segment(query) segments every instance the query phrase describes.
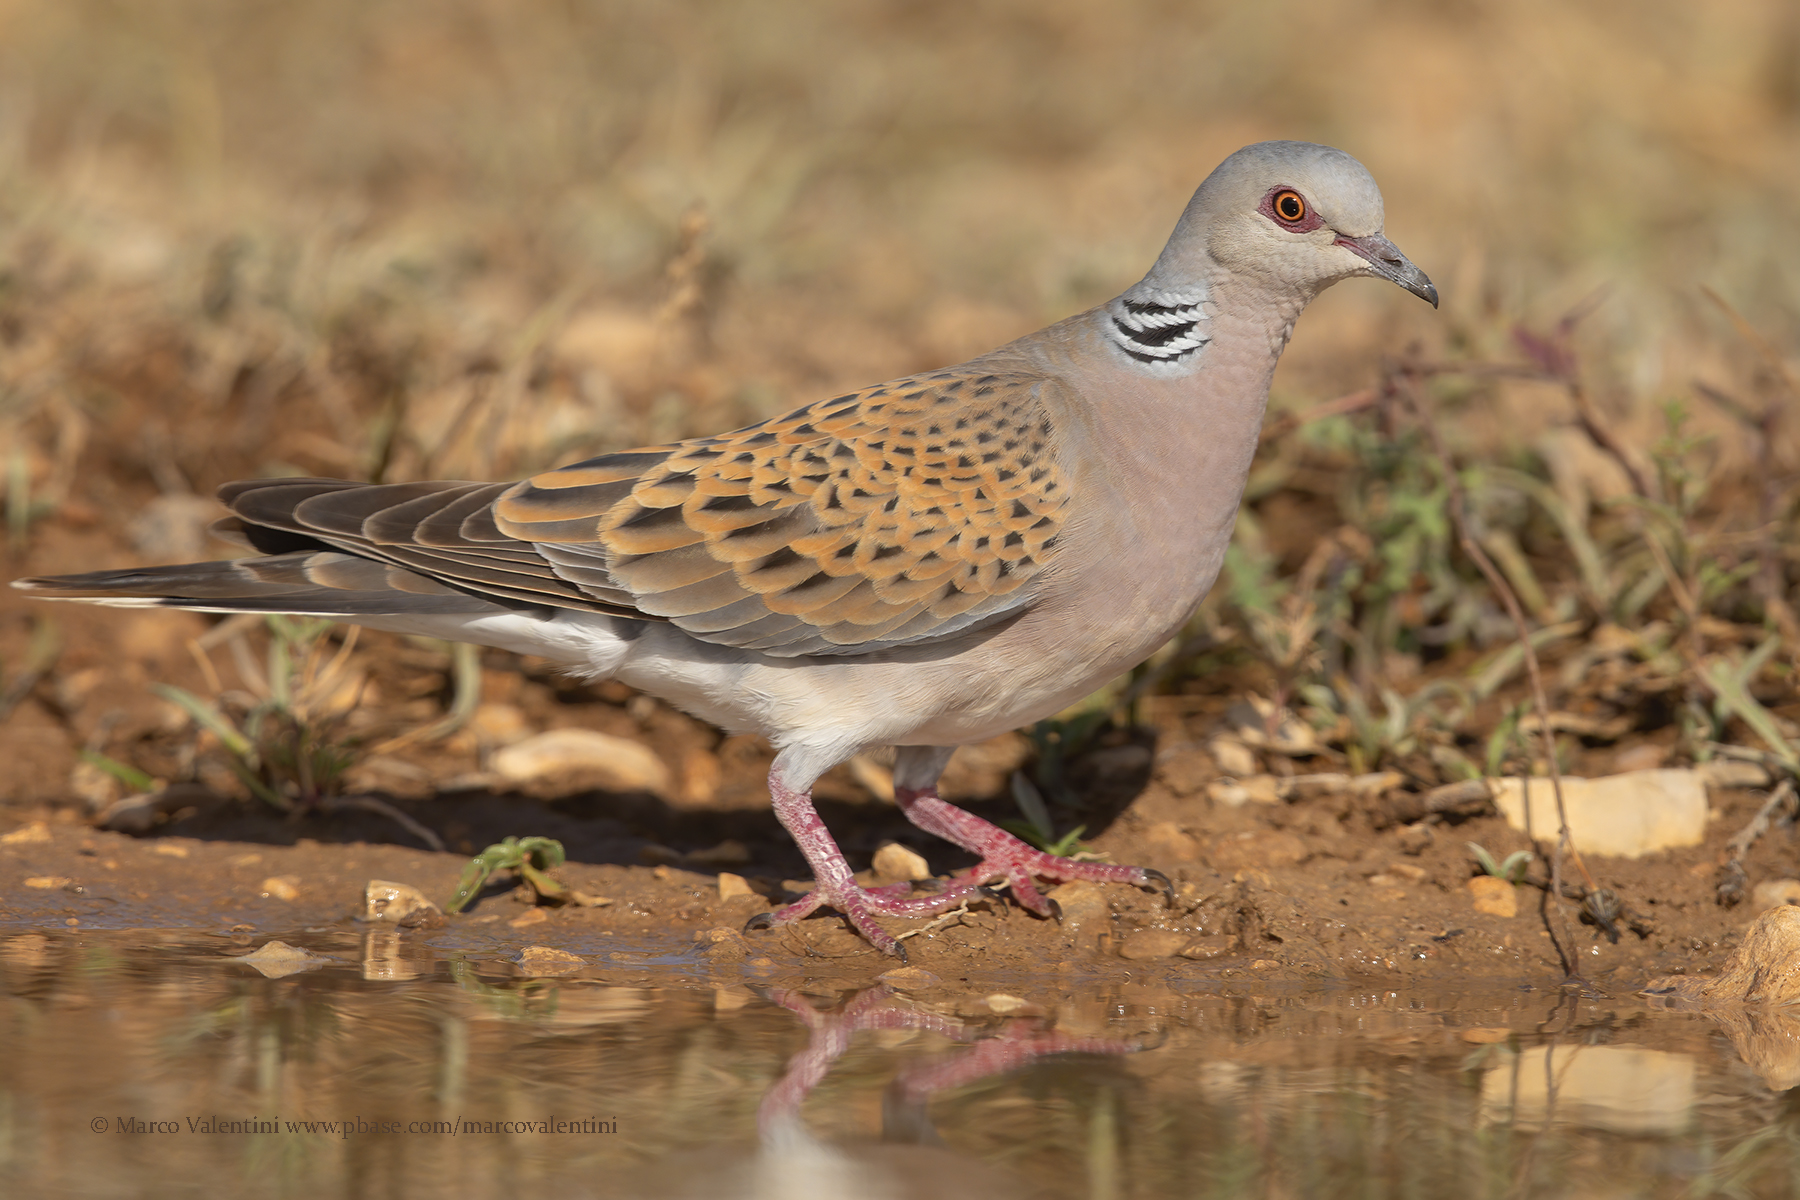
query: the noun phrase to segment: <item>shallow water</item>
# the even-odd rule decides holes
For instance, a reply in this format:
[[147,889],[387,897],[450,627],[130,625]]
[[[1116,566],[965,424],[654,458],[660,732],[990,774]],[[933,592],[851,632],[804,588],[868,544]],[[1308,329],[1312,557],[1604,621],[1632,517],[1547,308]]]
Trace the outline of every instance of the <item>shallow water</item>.
[[1007,989],[925,981],[921,992],[720,977],[649,948],[527,968],[488,952],[433,949],[388,932],[286,934],[308,959],[235,961],[269,940],[139,932],[0,934],[0,1191],[17,1196],[844,1197],[1648,1197],[1800,1195],[1800,1107],[1787,1091],[1800,1042],[1791,1026],[1655,1011],[1633,997],[1596,998],[1513,985],[1396,991],[1083,987],[1054,981]]

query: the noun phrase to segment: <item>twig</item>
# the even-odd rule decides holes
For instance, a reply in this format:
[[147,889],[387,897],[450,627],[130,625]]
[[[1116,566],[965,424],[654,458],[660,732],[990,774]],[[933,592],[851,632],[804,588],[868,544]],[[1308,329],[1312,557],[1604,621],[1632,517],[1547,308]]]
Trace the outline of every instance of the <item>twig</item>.
[[1591,441],[1614,460],[1625,473],[1637,495],[1646,500],[1656,500],[1658,493],[1650,479],[1600,414],[1580,380],[1570,338],[1576,326],[1605,300],[1608,288],[1599,288],[1565,313],[1548,336],[1539,336],[1520,324],[1512,330],[1515,344],[1541,369],[1546,377],[1562,385],[1573,403],[1579,425]]
[[1564,386],[1575,407],[1579,423],[1589,439],[1614,459],[1626,474],[1635,492],[1643,499],[1655,500],[1656,492],[1641,466],[1628,453],[1624,444],[1604,421],[1580,381],[1572,377],[1564,381]]
[[1727,843],[1727,850],[1733,858],[1741,858],[1767,829],[1775,813],[1783,806],[1796,798],[1796,788],[1791,778],[1783,778],[1752,820]]
[[1782,357],[1768,341],[1727,301],[1717,291],[1703,284],[1700,288],[1701,292],[1725,314],[1737,330],[1741,337],[1753,347],[1764,360],[1772,375],[1794,398],[1800,398],[1800,383],[1790,374]]
[[[1282,438],[1301,426],[1329,417],[1355,414],[1379,407],[1391,394],[1383,388],[1370,388],[1347,394],[1314,406],[1300,413],[1286,413],[1267,424],[1259,435],[1259,445]],[[1455,362],[1437,363],[1413,362],[1408,364],[1408,373],[1415,378],[1427,378],[1443,375],[1456,375],[1474,379],[1493,379],[1502,378],[1561,383],[1564,377],[1540,366],[1509,363]]]
[[[1539,719],[1560,827],[1555,854],[1550,855],[1553,892],[1562,895],[1561,862],[1566,851],[1592,891],[1598,887],[1571,841],[1567,819],[1550,708],[1535,650],[1531,645],[1530,630],[1516,594],[1481,547],[1470,526],[1466,498],[1451,457],[1410,374],[1403,366],[1395,375],[1415,415],[1426,432],[1442,468],[1450,498],[1449,510],[1462,548],[1480,570],[1508,613],[1519,637]],[[1566,973],[1572,978],[1580,976],[1568,948],[1566,930],[1563,938],[1556,940]],[[1524,790],[1527,814],[1530,810],[1528,788]]]
[[1688,632],[1697,639],[1700,613],[1698,603],[1686,583],[1677,570],[1666,549],[1654,535],[1644,529],[1643,540],[1668,584],[1670,591],[1687,620]]
[[1742,888],[1748,879],[1741,862],[1752,846],[1767,830],[1777,813],[1796,800],[1797,794],[1793,779],[1783,778],[1753,818],[1727,843],[1725,860],[1720,867],[1719,901],[1729,907],[1742,899]]
[[948,923],[954,918],[959,919],[969,913],[969,901],[965,899],[955,908],[938,915],[927,924],[895,935],[897,941],[913,937],[936,929]]
[[1781,476],[1775,454],[1775,443],[1785,405],[1772,399],[1759,416],[1732,396],[1697,379],[1692,385],[1696,393],[1713,403],[1751,431],[1756,437],[1757,473],[1760,479],[1758,528],[1753,531],[1759,566],[1757,586],[1768,614],[1790,647],[1800,648],[1800,618],[1785,598],[1778,535],[1782,527],[1777,517],[1782,495],[1789,481]]
[[357,809],[377,814],[395,822],[421,840],[434,852],[444,852],[446,848],[441,838],[432,830],[390,803],[371,796],[350,796],[320,800],[316,807],[323,812],[337,812],[346,809]]

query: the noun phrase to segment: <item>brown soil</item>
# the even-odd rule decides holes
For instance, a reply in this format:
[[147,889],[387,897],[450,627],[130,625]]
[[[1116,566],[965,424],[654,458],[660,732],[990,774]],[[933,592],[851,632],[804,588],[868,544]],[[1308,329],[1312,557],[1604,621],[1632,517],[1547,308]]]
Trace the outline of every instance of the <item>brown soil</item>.
[[[762,782],[769,749],[755,739],[729,738],[617,685],[580,686],[498,653],[487,657],[489,685],[534,727],[577,725],[640,738],[680,770],[674,796],[606,793],[566,779],[534,795],[442,786],[478,767],[484,747],[469,735],[369,758],[354,776],[444,838],[448,851],[434,854],[381,814],[341,810],[288,818],[247,801],[197,791],[145,837],[92,828],[70,790],[78,750],[101,726],[149,769],[195,741],[142,683],[199,672],[179,645],[207,621],[188,614],[124,614],[68,608],[65,659],[0,728],[8,800],[0,816],[0,927],[168,928],[271,933],[345,923],[360,911],[362,887],[372,877],[412,883],[442,904],[471,853],[510,834],[557,837],[571,860],[558,874],[577,889],[611,899],[606,907],[529,909],[499,881],[467,912],[416,937],[500,949],[541,943],[591,954],[619,944],[729,971],[873,975],[899,964],[876,954],[833,914],[739,939],[706,931],[737,928],[805,878],[804,860],[770,814]],[[1502,857],[1526,843],[1497,816],[1392,824],[1379,804],[1334,795],[1275,805],[1215,806],[1205,794],[1218,769],[1200,746],[1230,695],[1221,693],[1153,707],[1157,727],[1113,731],[1073,767],[1070,781],[1084,808],[1056,813],[1060,828],[1086,824],[1089,844],[1115,861],[1155,865],[1176,880],[1177,903],[1123,886],[1101,890],[1109,912],[1058,926],[1001,901],[978,904],[907,941],[913,965],[957,979],[1024,972],[1335,982],[1479,976],[1542,985],[1562,978],[1536,887],[1519,888],[1519,915],[1507,919],[1474,911],[1468,841]],[[1724,792],[1706,845],[1639,861],[1595,860],[1591,865],[1638,922],[1615,943],[1565,905],[1557,919],[1584,978],[1607,990],[1634,990],[1650,977],[1716,968],[1754,913],[1715,902],[1723,843],[1749,820],[1760,800],[1748,792]],[[971,864],[968,856],[917,831],[842,768],[820,784],[819,809],[857,867],[887,840],[912,845],[940,876]],[[441,662],[398,639],[368,638],[358,651],[382,697],[417,696],[370,710],[370,731],[435,713]],[[1005,782],[1028,749],[1020,737],[962,751],[945,791],[992,820],[1016,815]],[[1792,835],[1780,831],[1761,840],[1744,862],[1753,881],[1791,874]],[[719,870],[741,874],[761,896],[719,899]],[[25,633],[25,613],[7,600],[6,637],[15,648]]]

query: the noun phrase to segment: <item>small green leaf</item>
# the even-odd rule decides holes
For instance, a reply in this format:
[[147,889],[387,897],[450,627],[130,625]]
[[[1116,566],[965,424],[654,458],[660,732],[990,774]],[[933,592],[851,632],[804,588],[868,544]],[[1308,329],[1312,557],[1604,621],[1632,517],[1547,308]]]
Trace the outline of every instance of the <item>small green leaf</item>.
[[155,780],[144,772],[107,756],[96,751],[85,750],[80,753],[81,760],[94,766],[118,779],[135,792],[149,792],[155,787]]

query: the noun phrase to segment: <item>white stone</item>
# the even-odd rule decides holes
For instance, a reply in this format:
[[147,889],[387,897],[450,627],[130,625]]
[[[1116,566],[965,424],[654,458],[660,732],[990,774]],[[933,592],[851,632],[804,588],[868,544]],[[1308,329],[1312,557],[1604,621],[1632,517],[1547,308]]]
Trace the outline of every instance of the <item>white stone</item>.
[[[1565,777],[1561,783],[1573,844],[1583,854],[1636,858],[1662,850],[1698,845],[1704,840],[1709,813],[1705,784],[1697,771],[1678,769],[1658,769],[1590,779]],[[1554,841],[1560,830],[1554,792],[1549,778],[1529,779],[1531,833],[1540,840]],[[1514,829],[1526,831],[1525,789],[1517,777],[1494,780],[1496,805]]]
[[1207,747],[1222,774],[1233,777],[1241,777],[1256,774],[1260,767],[1254,753],[1238,736],[1230,734],[1220,734],[1210,740]]
[[639,742],[586,729],[562,728],[536,735],[495,752],[489,764],[496,773],[513,782],[524,782],[561,772],[578,772],[595,777],[603,790],[622,792],[641,791],[666,794],[671,784],[670,769],[650,750]]

